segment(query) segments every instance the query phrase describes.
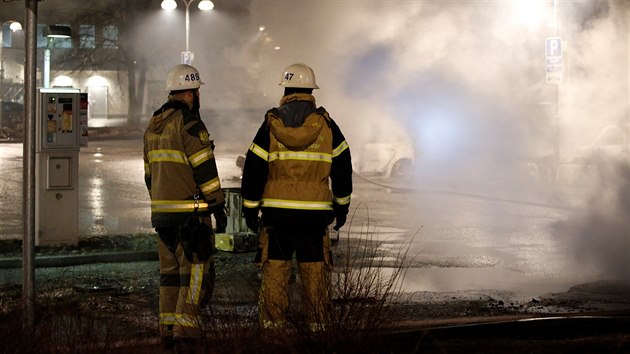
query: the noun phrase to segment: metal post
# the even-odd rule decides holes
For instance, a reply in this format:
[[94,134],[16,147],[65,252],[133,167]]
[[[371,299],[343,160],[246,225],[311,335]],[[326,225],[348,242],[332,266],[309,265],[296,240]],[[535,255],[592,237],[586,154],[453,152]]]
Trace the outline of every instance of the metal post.
[[[556,175],[560,166],[560,143],[561,137],[560,131],[561,131],[559,107],[559,83],[554,85],[555,107],[554,117],[555,129],[556,136],[554,148],[554,158],[556,173]],[[553,4],[554,26],[554,37],[558,37],[558,0],[554,0]]]
[[189,15],[189,7],[193,0],[184,0],[186,6],[185,13],[185,20],[186,40],[186,52],[189,52],[189,30],[190,26]]
[[23,292],[24,328],[32,333],[34,329],[35,281],[34,255],[35,231],[35,134],[36,88],[36,69],[37,0],[25,0],[25,60],[25,69],[24,122],[23,163]]
[[[1,25],[0,26],[0,101],[4,102],[4,76],[5,68],[3,57],[3,35]],[[0,108],[0,128],[4,125],[3,120],[3,111],[1,106]]]
[[[2,53],[0,50],[0,101],[3,102],[5,101],[4,96],[4,73],[5,71],[4,66],[4,61],[2,58]],[[0,108],[0,127],[4,126],[3,121],[3,111],[1,106]],[[0,38],[0,48],[1,46],[1,36]]]
[[50,86],[50,67],[51,51],[49,47],[46,47],[46,48],[44,52],[44,64],[43,77],[44,75],[43,82],[43,87],[45,88],[49,88]]

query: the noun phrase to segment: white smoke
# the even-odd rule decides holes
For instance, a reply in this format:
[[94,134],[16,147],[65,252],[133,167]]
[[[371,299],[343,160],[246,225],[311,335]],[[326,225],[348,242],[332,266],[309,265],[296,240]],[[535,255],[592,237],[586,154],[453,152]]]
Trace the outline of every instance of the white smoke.
[[[261,54],[261,87],[271,96],[281,96],[277,81],[283,68],[292,62],[305,62],[315,69],[321,90],[315,91],[318,103],[325,106],[343,129],[357,158],[361,158],[360,147],[371,141],[410,141],[415,145],[420,173],[427,173],[441,183],[491,180],[497,184],[497,174],[502,177],[502,191],[517,195],[542,182],[524,183],[523,163],[538,164],[540,179],[556,178],[555,166],[542,164],[551,161],[558,143],[560,160],[568,162],[580,145],[589,143],[605,125],[627,122],[628,86],[627,25],[624,5],[611,1],[563,1],[558,3],[557,28],[549,0],[541,9],[548,17],[528,25],[517,19],[513,1],[261,1],[253,1],[253,21],[265,25],[274,46],[281,49]],[[630,269],[617,250],[628,250],[627,208],[616,196],[628,185],[620,175],[590,184],[569,187],[582,198],[592,201],[591,193],[602,197],[587,205],[591,207],[565,223],[556,224],[556,236],[580,259],[587,253],[591,269]],[[564,82],[557,87],[545,84],[545,37],[561,36],[564,47]],[[606,242],[594,248],[592,234]]]

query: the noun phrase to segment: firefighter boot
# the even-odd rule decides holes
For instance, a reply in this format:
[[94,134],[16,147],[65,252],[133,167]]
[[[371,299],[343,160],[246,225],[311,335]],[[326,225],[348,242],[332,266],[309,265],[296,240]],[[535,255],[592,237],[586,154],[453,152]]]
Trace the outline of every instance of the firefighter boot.
[[324,262],[299,262],[298,266],[301,288],[301,292],[307,323],[312,331],[319,331],[325,329],[325,325],[327,321],[330,304],[329,293],[329,282],[330,277],[328,273],[328,267],[326,267]]
[[289,305],[289,290],[288,285],[291,272],[291,262],[279,260],[267,260],[263,266],[261,285],[259,297],[259,320],[262,327],[267,329],[282,328],[286,323],[286,315]]

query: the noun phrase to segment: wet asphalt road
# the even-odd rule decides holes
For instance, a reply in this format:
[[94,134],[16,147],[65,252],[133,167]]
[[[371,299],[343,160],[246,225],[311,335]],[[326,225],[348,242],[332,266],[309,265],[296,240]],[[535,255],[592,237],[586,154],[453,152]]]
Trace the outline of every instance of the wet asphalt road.
[[[362,238],[380,242],[380,247],[391,255],[383,261],[394,262],[398,251],[407,251],[406,261],[410,266],[402,286],[403,290],[435,292],[462,292],[473,295],[484,293],[505,301],[531,299],[546,293],[565,291],[575,285],[607,279],[596,259],[586,268],[575,250],[579,249],[558,226],[564,220],[571,220],[584,215],[590,195],[573,186],[560,186],[525,179],[487,180],[480,183],[460,180],[384,179],[356,175],[351,214],[339,237]],[[149,221],[149,199],[143,182],[142,143],[140,139],[93,141],[80,151],[79,204],[79,228],[81,236],[114,235],[152,232]],[[22,144],[0,144],[0,177],[2,189],[0,196],[0,239],[21,238]],[[225,144],[218,147],[216,155],[224,187],[239,187],[240,170],[236,166],[236,157],[247,149],[247,144]],[[602,253],[601,260],[609,257]]]

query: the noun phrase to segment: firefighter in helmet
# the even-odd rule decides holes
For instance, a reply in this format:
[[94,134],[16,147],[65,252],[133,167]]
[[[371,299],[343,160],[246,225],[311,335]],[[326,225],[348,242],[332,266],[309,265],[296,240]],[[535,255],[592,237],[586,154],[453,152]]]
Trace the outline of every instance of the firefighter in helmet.
[[327,227],[335,222],[334,229],[338,231],[345,223],[350,203],[352,188],[352,167],[349,147],[339,127],[322,106],[318,108],[312,91],[318,88],[313,70],[305,64],[297,63],[287,67],[283,73],[280,84],[285,90],[278,106],[268,111],[247,153],[243,172],[241,190],[243,201],[243,211],[248,227],[259,232],[259,247],[254,261],[263,268],[259,296],[259,318],[262,328],[278,328],[286,325],[289,302],[289,282],[294,252],[296,260],[305,318],[313,330],[322,329],[328,317],[330,304],[329,288],[331,264],[330,241]]
[[[214,248],[211,214],[216,219],[216,232],[224,232],[227,222],[224,206],[224,194],[221,187],[214,155],[214,145],[199,114],[199,88],[203,83],[197,69],[189,65],[181,64],[171,68],[166,80],[167,102],[153,114],[144,135],[144,153],[145,181],[151,200],[151,222],[159,236],[158,245],[160,268],[159,311],[159,325],[162,343],[166,347],[196,345],[200,337],[200,310],[211,296],[215,273],[212,255]],[[185,239],[187,221],[195,218],[207,226],[199,239]]]

